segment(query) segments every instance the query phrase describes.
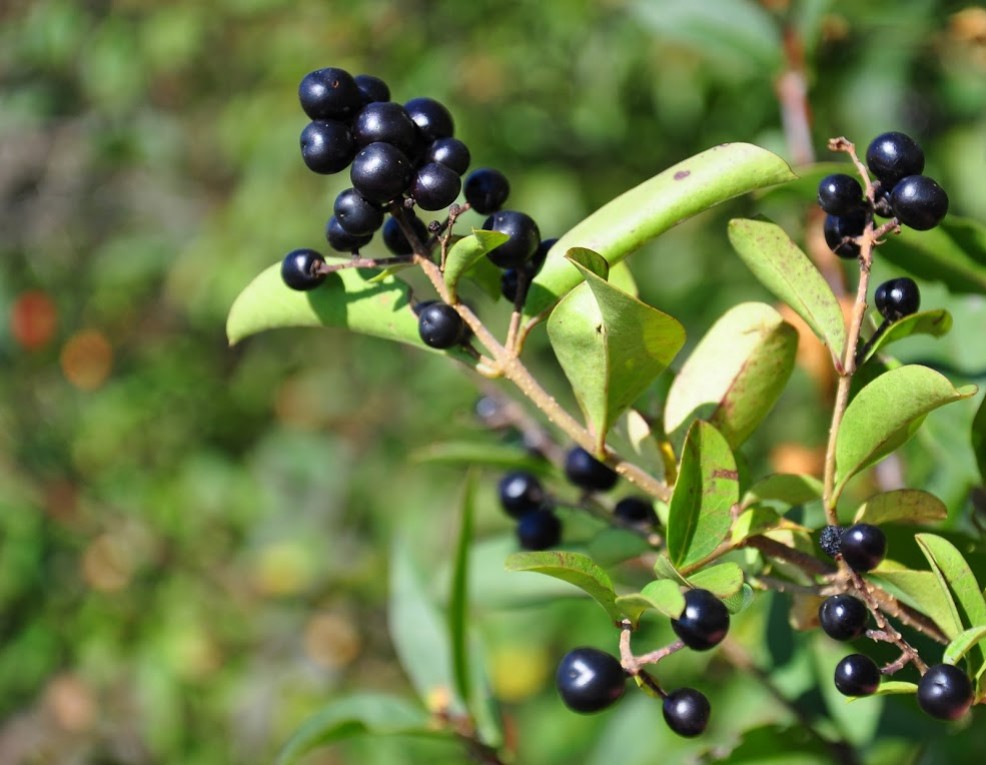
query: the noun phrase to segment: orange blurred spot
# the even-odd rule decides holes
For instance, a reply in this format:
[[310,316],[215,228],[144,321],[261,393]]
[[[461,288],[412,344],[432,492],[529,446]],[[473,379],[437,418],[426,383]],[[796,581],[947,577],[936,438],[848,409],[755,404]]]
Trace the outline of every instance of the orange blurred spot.
[[825,447],[807,447],[797,443],[783,443],[777,445],[770,453],[769,460],[773,471],[779,473],[786,473],[809,474],[820,478],[824,472]]
[[305,628],[304,641],[306,653],[316,664],[329,669],[337,669],[352,663],[359,655],[361,647],[359,635],[350,620],[339,614],[331,613],[323,613],[314,615]]
[[104,534],[91,542],[84,552],[82,562],[83,575],[90,587],[98,591],[109,592],[119,591],[128,585],[133,572],[133,561],[122,540]]
[[35,350],[42,347],[52,339],[57,326],[57,310],[55,305],[45,292],[38,291],[23,292],[16,298],[11,309],[11,333],[16,342],[28,350]]
[[95,330],[83,330],[71,336],[62,348],[60,360],[63,373],[70,384],[82,390],[95,390],[103,384],[111,371],[113,356],[113,349],[103,334]]
[[44,705],[60,728],[72,732],[81,732],[91,729],[96,719],[97,714],[96,701],[90,688],[79,678],[71,674],[63,674],[53,678],[47,685],[44,695]]

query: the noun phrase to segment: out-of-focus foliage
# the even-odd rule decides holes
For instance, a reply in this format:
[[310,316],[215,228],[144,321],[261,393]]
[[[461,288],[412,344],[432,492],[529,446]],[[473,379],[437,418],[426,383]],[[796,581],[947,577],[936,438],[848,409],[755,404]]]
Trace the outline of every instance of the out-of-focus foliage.
[[[386,627],[388,559],[398,526],[422,561],[451,559],[462,476],[458,469],[410,461],[412,449],[480,430],[470,413],[475,389],[442,358],[341,332],[276,332],[227,349],[222,326],[232,299],[252,276],[293,247],[320,246],[332,199],[347,179],[315,177],[299,162],[297,82],[304,73],[327,64],[382,76],[398,100],[429,94],[448,103],[477,165],[496,165],[512,180],[511,204],[534,215],[546,236],[558,235],[605,201],[678,160],[726,140],[758,143],[796,162],[827,158],[825,138],[843,134],[863,144],[883,129],[902,129],[922,141],[931,174],[949,190],[954,214],[985,218],[986,12],[972,3],[754,2],[750,0],[567,0],[551,3],[246,0],[94,3],[13,0],[0,13],[0,762],[263,763],[311,711],[346,690],[408,690]],[[742,745],[755,752],[759,735],[809,750],[792,717],[753,677],[727,674],[713,656],[681,657],[683,679],[702,671],[723,678],[708,741],[667,738],[655,704],[638,693],[615,714],[584,720],[563,710],[550,685],[554,662],[569,646],[612,641],[612,628],[583,602],[559,601],[526,610],[508,609],[523,589],[502,573],[510,526],[494,506],[491,473],[477,491],[474,613],[494,691],[508,703],[509,726],[523,762],[647,763],[731,741],[735,731],[763,723]],[[766,601],[737,620],[736,635],[780,689],[857,744],[877,739],[872,762],[955,761],[985,746],[981,729],[953,739],[913,710],[819,697],[839,653],[817,636],[770,629],[783,612]],[[737,202],[670,232],[633,262],[642,298],[684,321],[691,347],[726,308],[747,300],[772,300],[727,248],[726,217],[765,211],[793,232],[803,228],[813,193],[809,185],[799,198],[788,192]],[[952,526],[970,532],[984,511],[968,495],[981,481],[965,430],[979,398],[932,415],[904,456],[904,468],[946,501]],[[804,357],[750,458],[779,469],[820,459],[806,444],[824,444],[829,381]],[[911,338],[900,357],[937,364],[957,383],[986,380],[985,301],[922,281],[922,307],[948,307],[956,324],[947,339]],[[460,752],[446,744],[397,740],[349,743],[312,762],[460,762]],[[788,140],[781,103],[798,86],[787,67],[802,60],[813,122],[807,143]],[[532,337],[531,364],[540,374],[557,376],[543,334]],[[900,273],[878,261],[875,279]]]

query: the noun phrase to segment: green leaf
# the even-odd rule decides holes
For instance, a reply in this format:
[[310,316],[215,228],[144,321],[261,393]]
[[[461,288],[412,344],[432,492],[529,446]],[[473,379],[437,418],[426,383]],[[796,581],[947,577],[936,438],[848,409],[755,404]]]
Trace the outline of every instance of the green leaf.
[[947,509],[943,502],[932,494],[920,490],[900,489],[875,495],[860,506],[855,515],[853,523],[865,522],[874,525],[894,522],[917,523],[926,523],[940,521],[947,518]]
[[575,247],[565,253],[565,257],[578,266],[590,272],[604,281],[608,280],[609,276],[609,264],[602,256],[591,250],[579,247]]
[[608,527],[597,533],[591,538],[586,546],[586,552],[598,565],[605,566],[614,565],[638,557],[651,549],[646,539],[641,535],[622,528]]
[[947,637],[953,637],[961,632],[962,628],[956,605],[947,587],[935,573],[928,571],[917,571],[905,569],[885,560],[879,568],[869,574],[869,578],[906,604],[931,618]]
[[835,356],[841,356],[846,342],[845,318],[837,299],[826,281],[810,259],[778,225],[764,220],[734,219],[728,225],[729,238],[735,250],[762,284],[797,313]]
[[724,604],[731,614],[735,614],[739,613],[746,609],[753,601],[755,596],[752,587],[748,584],[744,582],[736,593],[721,598]]
[[737,544],[750,536],[761,534],[777,526],[782,520],[780,515],[773,509],[761,506],[753,506],[743,512],[732,525],[730,539],[733,544]]
[[[880,684],[878,688],[874,693],[869,695],[870,697],[875,696],[913,694],[917,692],[917,684],[911,682],[903,681],[883,680]],[[849,697],[847,701],[854,701],[867,698],[869,697]]]
[[696,421],[689,430],[684,446],[679,475],[670,504],[667,540],[668,557],[675,566],[682,566],[700,560],[715,550],[729,532],[731,521],[731,509],[738,501],[738,475],[735,459],[724,437],[711,425],[702,421]]
[[811,501],[821,499],[823,494],[823,483],[812,475],[792,474],[771,474],[755,482],[747,491],[743,498],[742,505],[748,506],[758,502],[779,502],[788,506],[795,506],[804,504]]
[[668,434],[682,428],[697,417],[716,426],[732,448],[738,447],[757,427],[777,401],[794,367],[798,338],[795,328],[784,321],[776,310],[764,303],[743,303],[729,310],[712,326],[693,351],[672,384],[666,400],[664,421]]
[[966,386],[960,389],[955,388],[949,380],[934,370],[920,365],[905,365],[882,374],[863,388],[850,403],[847,408],[837,436],[836,449],[836,483],[835,496],[839,495],[849,479],[859,471],[887,456],[913,436],[925,416],[931,411],[946,404],[971,396],[975,393],[975,386]]
[[656,576],[663,579],[669,579],[685,587],[691,586],[686,578],[682,576],[671,562],[666,555],[658,555],[654,564],[653,569]]
[[540,551],[538,552],[517,552],[508,556],[505,562],[506,569],[510,571],[529,571],[542,573],[567,582],[581,589],[596,600],[604,609],[614,622],[619,622],[622,615],[615,603],[616,596],[610,576],[588,556],[580,553],[559,551]]
[[548,323],[549,339],[596,440],[597,450],[601,451],[610,428],[667,366],[684,344],[685,331],[677,320],[617,289],[581,265],[576,265],[586,280],[585,284],[567,295],[553,311]]
[[638,626],[641,615],[649,610],[655,610],[671,618],[679,618],[685,606],[684,598],[679,586],[675,581],[668,579],[659,579],[649,583],[638,593],[633,593],[621,596],[616,599],[616,605],[631,622],[634,627]]
[[743,143],[730,143],[714,147],[677,164],[612,200],[566,233],[553,248],[541,271],[532,284],[525,306],[524,316],[529,319],[540,316],[562,296],[579,284],[582,278],[579,272],[563,255],[572,247],[583,247],[601,254],[612,267],[647,242],[683,220],[726,200],[757,189],[793,180],[795,176],[786,162],[776,155],[754,145]]
[[337,700],[324,707],[306,720],[287,742],[278,755],[275,765],[291,765],[314,749],[350,737],[364,734],[414,736],[452,739],[452,734],[434,728],[427,712],[418,705],[404,699],[384,694],[362,693]]
[[[958,609],[962,627],[977,627],[986,624],[986,600],[971,568],[959,550],[947,540],[939,536],[930,534],[916,534],[915,539],[931,565],[939,580],[951,596]],[[948,634],[949,639],[955,639],[959,634]],[[981,652],[986,659],[986,648]]]
[[726,562],[703,569],[688,577],[689,581],[694,588],[706,589],[721,599],[729,598],[739,592],[743,584],[743,571],[736,563]]
[[714,763],[718,765],[764,765],[772,762],[778,765],[829,765],[833,762],[827,742],[809,733],[801,725],[785,726],[777,724],[768,724],[742,731],[740,743],[726,756],[712,755],[713,758],[699,760],[704,765]]
[[894,322],[890,327],[872,346],[867,352],[864,361],[870,358],[888,345],[914,335],[926,335],[936,337],[941,337],[948,333],[953,325],[953,317],[945,308],[916,313]]
[[519,446],[500,443],[456,441],[433,444],[410,453],[410,459],[416,462],[460,466],[485,466],[505,470],[524,470],[540,476],[552,475],[554,470],[551,464],[542,458],[533,456]]
[[880,257],[923,279],[942,282],[954,293],[971,293],[986,294],[986,228],[975,220],[949,215],[939,226],[927,231],[916,231],[903,226],[900,235],[887,237],[886,241],[880,248]]
[[469,560],[473,530],[475,483],[474,471],[467,471],[461,506],[461,514],[459,532],[454,557],[447,614],[451,651],[452,677],[459,697],[467,702],[472,698],[471,680],[472,676],[469,653]]
[[955,665],[977,644],[986,639],[986,625],[980,625],[963,631],[952,640],[946,648],[943,654],[942,661],[946,663]]
[[986,484],[986,398],[984,398],[980,405],[972,422],[971,431],[971,440],[972,446],[979,472],[984,484]]
[[502,232],[473,229],[471,235],[464,237],[456,242],[448,252],[443,273],[443,278],[451,296],[455,296],[458,282],[481,257],[510,238]]
[[658,478],[664,478],[664,463],[657,440],[647,420],[636,409],[629,409],[617,422],[610,434],[609,443],[616,451]]

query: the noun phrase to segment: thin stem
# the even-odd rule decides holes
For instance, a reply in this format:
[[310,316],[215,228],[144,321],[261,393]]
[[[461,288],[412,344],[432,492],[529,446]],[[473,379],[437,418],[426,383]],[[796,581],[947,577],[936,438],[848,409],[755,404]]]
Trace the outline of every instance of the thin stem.
[[849,571],[849,579],[860,598],[866,603],[879,629],[880,639],[895,645],[901,650],[902,657],[907,656],[906,661],[913,662],[916,667],[922,675],[927,671],[927,666],[920,657],[918,653],[888,621],[882,612],[879,604],[873,596],[867,582],[854,571]]
[[313,270],[315,274],[328,274],[349,268],[384,268],[396,265],[410,265],[413,261],[411,256],[396,256],[384,258],[368,258],[354,257],[346,261],[321,263]]

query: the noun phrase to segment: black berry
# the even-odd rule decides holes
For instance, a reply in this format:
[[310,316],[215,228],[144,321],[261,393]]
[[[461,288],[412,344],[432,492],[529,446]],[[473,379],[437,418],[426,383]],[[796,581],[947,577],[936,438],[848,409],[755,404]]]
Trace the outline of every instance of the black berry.
[[466,178],[463,189],[466,200],[476,212],[488,215],[500,210],[509,195],[509,184],[505,176],[497,170],[490,168],[480,168],[471,172]]
[[[391,216],[386,221],[383,227],[383,237],[384,243],[388,250],[395,255],[412,255],[413,249],[397,219]],[[409,212],[404,212],[405,217],[409,222],[419,241],[423,245],[429,238],[428,229],[422,220]]]
[[564,704],[573,711],[581,713],[589,713],[601,711],[619,700],[624,695],[626,684],[626,675],[618,659],[607,653],[591,647],[583,647],[572,650],[562,658],[556,673],[556,686]]
[[680,617],[672,620],[671,624],[674,631],[686,646],[699,651],[711,649],[723,640],[729,629],[730,619],[728,611],[723,603],[717,597],[707,590],[697,588],[688,590],[685,594],[685,607]]
[[618,501],[614,508],[614,516],[625,523],[630,524],[638,524],[657,525],[657,517],[651,500],[645,497],[629,496]]
[[874,295],[875,306],[882,316],[892,322],[916,313],[920,305],[920,292],[916,283],[908,277],[900,277],[880,284],[876,289]]
[[866,210],[860,209],[843,216],[827,215],[823,227],[823,231],[826,242],[830,249],[837,255],[842,258],[850,259],[858,257],[861,247],[851,239],[862,235],[866,222]]
[[832,525],[827,525],[821,531],[819,537],[819,546],[828,556],[835,558],[841,551],[841,541],[844,531],[843,527]]
[[501,479],[498,486],[498,492],[500,503],[505,512],[512,517],[519,518],[525,514],[542,508],[546,498],[544,490],[539,480],[531,474],[523,471],[516,471],[508,474]]
[[465,326],[461,318],[452,306],[442,302],[436,301],[427,304],[418,312],[419,334],[424,343],[432,348],[447,349],[458,345],[465,335]]
[[832,638],[839,641],[849,641],[857,638],[865,632],[868,615],[868,611],[864,603],[858,599],[848,594],[839,594],[828,598],[821,604],[818,614],[822,629]]
[[451,114],[445,106],[436,100],[428,97],[419,97],[404,103],[405,110],[423,135],[430,141],[441,138],[451,137],[454,132],[454,124]]
[[374,102],[382,102],[390,100],[390,91],[388,86],[385,81],[372,75],[364,74],[356,75],[354,79],[360,92],[362,103],[366,104]]
[[354,158],[356,148],[349,127],[341,122],[330,120],[310,122],[303,130],[300,136],[300,143],[303,160],[308,168],[316,173],[327,174],[338,172],[346,168]]
[[299,98],[303,109],[308,116],[314,120],[332,119],[346,121],[352,118],[361,105],[361,93],[356,81],[348,72],[339,68],[330,67],[313,71],[304,77],[299,86]]
[[586,450],[578,446],[573,448],[567,453],[564,467],[566,476],[571,483],[587,491],[605,491],[611,489],[616,483],[619,477],[617,473],[594,457]]
[[925,160],[923,150],[911,137],[899,132],[888,132],[875,137],[866,150],[866,164],[879,180],[884,188],[892,188],[901,179],[907,176],[920,174],[923,170]]
[[890,202],[894,215],[900,223],[916,230],[928,230],[938,225],[948,212],[949,201],[946,192],[931,178],[921,175],[912,175],[903,178],[894,187],[890,196]]
[[840,693],[847,696],[865,696],[872,695],[879,688],[881,673],[875,662],[867,656],[860,654],[852,654],[842,659],[835,668],[834,677],[835,686]]
[[886,551],[886,538],[882,530],[875,526],[863,523],[859,523],[848,528],[841,538],[841,552],[844,560],[852,569],[858,572],[867,572],[876,567],[884,558]]
[[340,226],[348,232],[356,236],[371,234],[377,230],[383,223],[384,215],[382,209],[377,205],[365,199],[354,189],[350,188],[343,191],[335,198],[333,209],[334,215]]
[[332,249],[339,252],[353,253],[371,241],[373,233],[362,235],[352,234],[342,226],[336,217],[332,216],[327,223],[325,232],[327,241]]
[[670,729],[677,734],[684,737],[693,737],[702,734],[707,726],[710,714],[710,705],[706,696],[697,690],[690,688],[680,688],[668,694],[663,700],[663,716]]
[[531,217],[521,212],[506,210],[494,213],[483,223],[483,228],[507,234],[511,238],[487,253],[487,257],[499,268],[517,268],[532,260],[540,243],[540,235],[537,225]]
[[323,256],[319,253],[310,249],[297,249],[288,253],[282,262],[281,271],[282,278],[286,285],[294,290],[305,291],[313,289],[321,284],[325,280],[326,274],[315,273],[314,269],[325,263]]
[[461,176],[467,170],[471,160],[471,156],[468,147],[461,141],[455,138],[448,137],[435,140],[428,146],[421,159],[421,163],[436,162],[450,168]]
[[917,698],[919,706],[925,713],[934,718],[944,720],[956,720],[963,716],[971,706],[973,699],[973,688],[969,676],[957,667],[949,664],[938,664],[928,668],[918,683]]
[[377,204],[384,204],[400,196],[407,189],[412,177],[412,167],[405,154],[391,144],[383,142],[375,142],[363,147],[356,155],[353,161],[350,176],[353,187],[366,199]]
[[400,104],[390,101],[368,103],[357,115],[353,124],[353,135],[358,147],[363,147],[375,142],[383,142],[393,145],[407,156],[415,149],[417,140],[416,127]]
[[421,209],[431,211],[446,208],[452,204],[458,196],[461,186],[460,176],[452,169],[436,162],[430,162],[420,167],[415,176],[411,189],[411,195]]
[[527,280],[530,278],[518,269],[509,268],[503,271],[501,275],[501,293],[509,302],[515,302],[517,297],[517,293],[522,279]]
[[862,208],[862,187],[856,179],[846,174],[832,174],[823,178],[818,187],[818,202],[822,210],[829,214],[839,216],[848,214]]
[[554,512],[548,509],[541,509],[526,513],[518,520],[516,531],[519,544],[522,549],[534,551],[547,549],[560,543],[562,528],[561,522]]

